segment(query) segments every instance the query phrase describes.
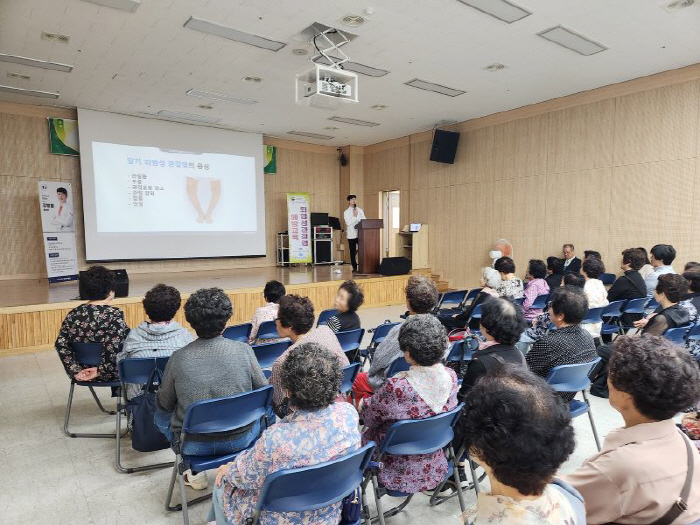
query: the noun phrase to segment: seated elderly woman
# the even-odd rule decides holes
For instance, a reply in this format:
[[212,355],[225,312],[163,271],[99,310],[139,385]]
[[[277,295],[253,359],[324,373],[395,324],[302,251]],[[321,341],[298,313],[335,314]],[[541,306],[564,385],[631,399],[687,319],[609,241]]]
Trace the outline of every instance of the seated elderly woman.
[[[399,373],[389,379],[366,400],[362,412],[365,428],[363,435],[363,444],[373,440],[379,447],[391,425],[396,421],[431,417],[457,407],[458,384],[456,374],[441,363],[448,345],[445,329],[434,316],[426,313],[409,317],[399,329],[399,344],[410,367],[408,371]],[[388,489],[409,493],[433,489],[447,477],[448,465],[443,450],[431,454],[412,456],[385,456],[379,470],[379,482]]]
[[[56,350],[68,375],[79,381],[118,381],[118,373],[116,365],[116,358],[129,331],[121,309],[108,305],[114,297],[115,279],[114,272],[102,266],[93,266],[81,274],[81,294],[87,302],[72,309],[64,319],[55,343]],[[84,367],[77,361],[71,343],[102,343],[103,351],[101,363],[96,367]]]
[[518,299],[523,297],[524,293],[524,288],[523,281],[515,275],[516,268],[512,258],[505,256],[496,260],[494,267],[500,274],[502,281],[497,290],[499,296],[506,297],[513,299]]
[[[310,342],[298,345],[289,352],[281,368],[281,385],[294,409],[289,416],[265,430],[252,448],[240,454],[233,462],[219,467],[213,497],[213,504],[208,520],[219,525],[240,525],[252,518],[261,489],[267,476],[279,470],[308,466],[332,460],[358,449],[360,442],[358,414],[351,404],[334,402],[341,384],[342,373],[336,356],[316,343]],[[280,513],[268,511],[262,513],[260,523],[266,525],[285,523],[336,523],[340,522],[341,502],[315,510],[301,513],[288,512]]]
[[327,322],[327,326],[334,332],[346,331],[361,328],[360,319],[357,313],[357,309],[364,303],[364,294],[362,290],[354,280],[347,280],[340,285],[334,301],[334,308],[338,310],[338,314],[332,316]]
[[472,520],[474,525],[498,524],[503,525],[584,525],[583,505],[569,486],[552,484],[554,475],[575,448],[574,434],[568,405],[540,378],[519,366],[504,365],[484,376],[471,391],[467,398],[464,413],[460,422],[472,460],[484,468],[490,479],[490,491],[479,493],[475,509],[468,510],[465,517]]
[[529,280],[524,290],[524,300],[522,306],[523,312],[526,320],[531,322],[534,318],[543,313],[543,308],[533,308],[532,306],[538,296],[551,293],[549,285],[545,279],[546,275],[546,267],[543,261],[534,259],[529,261],[527,276]]
[[[184,307],[186,319],[194,329],[198,338],[173,354],[168,361],[162,381],[156,397],[155,424],[174,447],[179,443],[183,420],[187,408],[196,401],[230,396],[250,391],[268,385],[251,347],[244,343],[224,338],[222,334],[233,312],[233,308],[229,297],[219,288],[199,289],[189,297]],[[186,441],[183,452],[192,455],[225,454],[245,448],[259,435],[259,421],[245,428],[219,434],[215,442],[208,435],[206,440]],[[207,487],[206,471],[193,476],[188,470],[185,474],[185,483],[199,491]]]
[[268,321],[274,321],[277,316],[279,305],[279,300],[286,294],[286,290],[284,286],[281,282],[275,280],[271,280],[266,283],[263,293],[266,304],[256,309],[252,318],[252,326],[249,341],[250,344],[259,343],[267,343],[277,341],[277,339],[271,339],[258,340],[257,336],[261,323]]
[[[629,337],[623,335],[615,340],[608,367],[609,404],[622,415],[625,426],[611,432],[606,436],[602,451],[586,460],[578,470],[565,477],[585,498],[588,523],[593,525],[611,522],[648,524],[653,523],[693,523],[700,519],[700,457],[695,450],[690,451],[688,441],[678,430],[673,419],[678,413],[700,400],[700,370],[686,350],[658,336]],[[680,513],[679,498],[685,502],[687,509]],[[685,486],[689,480],[690,484],[686,493]]]
[[[606,270],[601,258],[592,255],[585,258],[582,264],[582,273],[585,278],[585,284],[583,289],[588,301],[588,305],[589,309],[604,307],[608,305],[607,291],[600,278]],[[600,337],[602,322],[596,323],[585,323],[580,326],[590,333],[592,337],[596,338]]]
[[[466,328],[474,310],[477,306],[491,299],[499,296],[497,290],[501,283],[501,277],[499,272],[490,267],[483,267],[481,274],[481,284],[482,288],[470,304],[462,312],[455,314],[444,314],[438,315],[438,319],[448,330],[453,329],[462,329]],[[479,320],[473,320],[470,324],[469,328],[474,329],[478,329]]]

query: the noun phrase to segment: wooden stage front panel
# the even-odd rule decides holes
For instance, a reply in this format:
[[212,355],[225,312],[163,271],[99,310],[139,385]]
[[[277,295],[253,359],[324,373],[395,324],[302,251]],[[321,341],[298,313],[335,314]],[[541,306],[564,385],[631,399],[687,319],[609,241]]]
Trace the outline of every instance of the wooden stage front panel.
[[[5,355],[43,350],[53,345],[64,317],[73,308],[81,303],[79,300],[18,306],[0,307],[0,356]],[[181,291],[184,303],[191,292],[201,287],[218,286],[223,288],[232,301],[235,310],[229,324],[249,322],[256,308],[264,304],[263,292],[264,280],[259,286],[243,288],[224,288],[221,282],[213,282],[203,274],[208,272],[199,272],[199,279],[187,276],[192,285],[187,292],[176,283],[179,279],[172,275],[161,275],[149,279],[149,286],[140,291],[142,295],[150,286],[162,281],[178,287]],[[351,277],[349,272],[333,277],[328,267],[326,280],[311,281],[322,277],[315,274],[305,279],[302,274],[287,270],[285,274],[276,275],[285,283],[287,292],[309,297],[313,303],[317,315],[322,310],[332,307],[337,288],[343,280]],[[365,293],[364,307],[375,307],[401,304],[406,300],[404,291],[409,275],[402,276],[357,278]],[[146,318],[141,302],[144,295],[115,299],[111,304],[124,310],[127,324],[133,328]],[[174,319],[190,329],[181,307]],[[264,271],[265,280],[277,277],[269,271]],[[228,272],[233,280],[238,270]]]

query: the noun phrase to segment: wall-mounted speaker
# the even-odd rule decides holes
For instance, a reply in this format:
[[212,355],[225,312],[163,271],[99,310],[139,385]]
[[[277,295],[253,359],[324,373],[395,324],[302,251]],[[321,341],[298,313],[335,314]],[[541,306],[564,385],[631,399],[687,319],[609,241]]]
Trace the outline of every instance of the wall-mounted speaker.
[[444,163],[453,164],[455,159],[460,133],[456,132],[440,130],[435,130],[432,145],[430,159],[432,161]]

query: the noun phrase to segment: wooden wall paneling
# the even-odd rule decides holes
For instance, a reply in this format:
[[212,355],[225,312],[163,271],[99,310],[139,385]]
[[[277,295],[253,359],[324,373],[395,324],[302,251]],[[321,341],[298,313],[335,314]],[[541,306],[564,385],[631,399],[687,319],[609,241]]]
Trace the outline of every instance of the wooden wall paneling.
[[671,160],[698,156],[698,127],[700,107],[700,80],[679,84],[619,97],[616,101],[615,122],[615,150],[614,161],[615,165],[627,165],[664,160]]
[[612,166],[615,106],[615,98],[594,103],[575,107],[553,112],[549,115],[549,147],[547,173],[557,173],[586,170],[603,167]]
[[538,176],[546,173],[547,165],[547,141],[542,139],[547,137],[548,121],[548,115],[539,115],[531,118],[516,120],[495,126],[494,133],[496,164],[495,179],[498,180]]

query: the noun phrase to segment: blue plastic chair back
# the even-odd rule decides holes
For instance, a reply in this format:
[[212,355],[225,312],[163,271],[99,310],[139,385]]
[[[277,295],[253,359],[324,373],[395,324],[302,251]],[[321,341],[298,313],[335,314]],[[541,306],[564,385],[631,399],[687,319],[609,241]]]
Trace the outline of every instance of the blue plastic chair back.
[[353,388],[353,384],[359,372],[361,367],[361,363],[352,363],[342,368],[343,375],[340,389],[340,393],[343,394],[350,392]]
[[603,308],[601,315],[602,318],[620,317],[623,313],[623,309],[626,303],[626,300],[620,300],[616,301],[613,301]]
[[537,296],[533,302],[531,306],[531,309],[542,309],[546,308],[550,297],[550,296],[549,292],[548,294],[542,294]]
[[453,342],[448,352],[446,360],[450,362],[470,361],[473,357],[473,354],[478,348],[479,343],[477,339],[472,337],[468,337],[462,340]]
[[118,371],[120,379],[122,383],[145,384],[149,381],[150,376],[154,369],[157,368],[164,372],[169,357],[141,357],[137,358],[126,358],[118,362]]
[[71,342],[70,344],[75,353],[76,361],[83,366],[88,367],[92,367],[97,366],[101,363],[101,359],[104,348],[102,343],[87,343]]
[[652,297],[646,307],[646,310],[653,310],[657,309],[660,305],[657,300],[653,297]]
[[255,514],[264,510],[278,512],[298,512],[314,510],[326,507],[341,500],[361,485],[366,467],[369,463],[375,448],[374,442],[369,442],[363,447],[342,457],[315,465],[293,469],[283,469],[268,475],[261,490]]
[[588,376],[589,373],[597,363],[602,359],[598,357],[592,361],[585,363],[562,365],[553,368],[547,376],[546,381],[556,392],[576,392],[581,391],[588,387],[590,383]]
[[482,304],[484,303],[479,303],[481,304],[476,305],[472,311],[470,318],[470,320],[479,319],[481,318]]
[[376,346],[383,342],[386,337],[393,328],[401,323],[395,322],[391,323],[384,323],[377,326],[374,330],[371,342],[371,346]]
[[467,294],[464,301],[465,303],[472,300],[476,298],[480,292],[481,292],[482,288],[474,288],[476,289],[471,289]]
[[270,343],[266,343],[252,346],[254,352],[260,366],[263,369],[271,368],[276,359],[290,346],[291,341],[287,340]]
[[222,335],[226,338],[234,341],[238,341],[247,343],[252,330],[252,323],[244,323],[228,327],[225,329]]
[[603,273],[600,278],[600,279],[604,285],[611,285],[615,282],[616,275],[612,273]]
[[335,333],[338,340],[343,351],[346,352],[356,351],[360,347],[364,334],[364,329],[360,328],[359,329],[349,330]]
[[318,319],[317,326],[325,325],[330,318],[339,313],[340,312],[336,309],[326,309],[321,312]]
[[599,307],[597,308],[593,308],[589,309],[587,314],[581,322],[581,324],[599,323],[603,321],[601,315],[603,311],[604,307]]
[[407,362],[404,356],[400,356],[391,363],[388,368],[386,373],[386,377],[390,378],[397,374],[398,372],[405,371],[409,370],[410,366]]
[[519,297],[521,298],[513,299],[513,303],[519,306],[522,306],[524,303],[525,298],[523,297]]
[[266,321],[261,323],[258,330],[257,339],[276,339],[281,337],[277,329],[276,322],[274,321]]
[[685,338],[687,333],[690,328],[690,324],[685,326],[677,327],[668,329],[663,333],[663,337],[672,342],[676,344],[684,346],[685,344]]
[[405,420],[394,422],[389,429],[378,450],[380,456],[385,454],[394,455],[410,455],[429,454],[442,449],[451,442],[454,436],[453,428],[461,413],[463,402],[456,407],[449,411],[425,419]]
[[467,290],[458,290],[456,291],[450,291],[443,293],[441,299],[438,304],[438,308],[448,305],[457,306],[461,305],[465,300],[465,298],[468,292]]
[[238,428],[246,426],[260,419],[268,413],[272,406],[273,386],[267,385],[259,389],[227,397],[203,400],[192,403],[187,409],[183,420],[182,431],[186,434],[207,434],[225,432],[229,432]]
[[645,309],[644,307],[646,302],[646,298],[640,298],[638,299],[632,299],[628,301],[623,310],[623,313],[628,314],[645,314]]
[[700,322],[698,322],[690,329],[686,337],[687,340],[696,340],[700,339]]

